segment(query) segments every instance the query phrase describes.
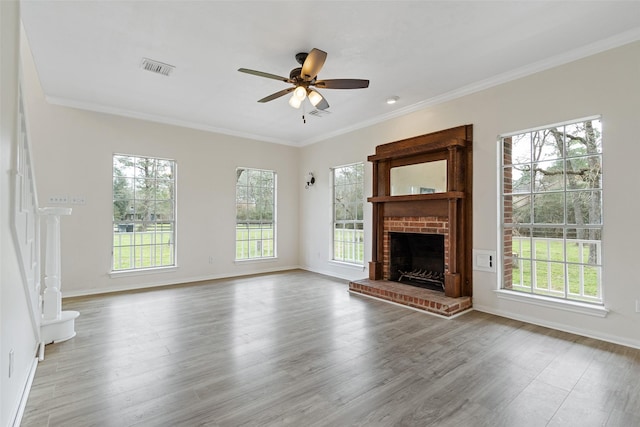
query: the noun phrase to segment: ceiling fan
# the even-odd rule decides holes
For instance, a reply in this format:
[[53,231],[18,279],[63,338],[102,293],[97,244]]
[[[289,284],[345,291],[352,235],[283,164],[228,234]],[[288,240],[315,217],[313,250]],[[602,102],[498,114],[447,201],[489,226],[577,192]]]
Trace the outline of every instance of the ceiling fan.
[[357,79],[339,79],[317,80],[317,76],[326,59],[327,53],[321,50],[314,48],[308,53],[302,52],[295,55],[296,61],[302,66],[292,69],[288,78],[264,72],[243,68],[238,69],[238,71],[258,76],[282,81],[293,85],[293,86],[277,92],[258,100],[258,102],[265,103],[273,100],[292,92],[293,94],[289,101],[290,105],[295,108],[299,108],[304,100],[308,97],[311,104],[319,110],[323,110],[328,109],[329,105],[325,98],[318,91],[311,87],[326,89],[350,89],[367,88],[369,85],[369,80]]

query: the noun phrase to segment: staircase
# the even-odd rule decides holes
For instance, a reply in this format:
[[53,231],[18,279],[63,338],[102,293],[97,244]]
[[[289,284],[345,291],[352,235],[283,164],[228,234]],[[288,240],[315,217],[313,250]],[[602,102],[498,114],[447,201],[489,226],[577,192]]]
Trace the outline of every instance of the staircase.
[[[19,131],[14,180],[13,227],[13,235],[17,250],[26,298],[29,302],[31,325],[40,342],[39,360],[44,359],[44,344],[63,341],[75,336],[75,320],[80,314],[74,311],[69,312],[61,310],[60,243],[60,217],[71,214],[71,208],[39,208],[26,122],[22,100],[22,93],[19,97]],[[45,290],[42,294],[41,283],[42,266],[41,257],[41,220],[46,217],[46,248]]]

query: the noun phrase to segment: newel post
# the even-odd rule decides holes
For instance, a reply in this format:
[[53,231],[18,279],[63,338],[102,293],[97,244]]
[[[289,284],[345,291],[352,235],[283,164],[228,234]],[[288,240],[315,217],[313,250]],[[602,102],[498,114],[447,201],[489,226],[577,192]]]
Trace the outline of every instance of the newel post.
[[75,336],[74,320],[80,315],[78,311],[62,311],[61,272],[60,227],[60,217],[71,215],[72,208],[56,207],[48,207],[39,209],[40,215],[46,219],[45,273],[45,287],[43,299],[41,330],[41,339],[44,344],[63,341]]

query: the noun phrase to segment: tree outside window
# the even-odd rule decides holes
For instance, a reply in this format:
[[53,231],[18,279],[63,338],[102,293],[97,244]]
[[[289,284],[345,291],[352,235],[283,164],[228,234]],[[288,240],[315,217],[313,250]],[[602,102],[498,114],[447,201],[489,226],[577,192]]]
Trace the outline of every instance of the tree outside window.
[[535,294],[585,302],[602,303],[602,264],[601,243],[603,222],[602,213],[602,131],[600,118],[586,120],[520,133],[502,138],[503,288]]
[[275,171],[246,168],[236,168],[236,260],[242,260],[266,258],[272,258],[276,256],[275,233],[275,216],[276,175]]
[[352,164],[332,169],[333,176],[333,260],[361,265],[364,265],[364,163]]
[[112,271],[143,269],[170,266],[175,266],[175,162],[171,160],[147,157],[141,157],[117,154],[113,156],[113,236]]

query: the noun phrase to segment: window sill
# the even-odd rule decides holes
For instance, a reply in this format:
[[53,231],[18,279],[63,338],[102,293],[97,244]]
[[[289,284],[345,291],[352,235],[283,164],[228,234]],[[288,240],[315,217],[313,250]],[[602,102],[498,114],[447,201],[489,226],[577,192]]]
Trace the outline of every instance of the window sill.
[[592,316],[604,318],[610,311],[603,306],[571,301],[567,301],[536,295],[520,293],[520,292],[501,289],[495,291],[498,298],[507,300],[514,301],[555,309]]
[[141,269],[114,271],[109,272],[109,276],[112,278],[124,277],[133,276],[163,273],[177,271],[179,267],[175,266],[170,266],[168,267],[162,267]]
[[240,259],[236,259],[235,258],[234,263],[240,264],[245,263],[259,263],[270,262],[274,262],[278,261],[278,257],[266,257],[264,258],[258,258]]
[[365,265],[361,264],[357,264],[340,261],[332,260],[330,260],[329,263],[337,266],[356,270],[363,271],[365,270]]

